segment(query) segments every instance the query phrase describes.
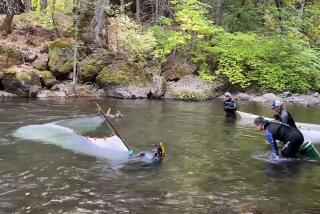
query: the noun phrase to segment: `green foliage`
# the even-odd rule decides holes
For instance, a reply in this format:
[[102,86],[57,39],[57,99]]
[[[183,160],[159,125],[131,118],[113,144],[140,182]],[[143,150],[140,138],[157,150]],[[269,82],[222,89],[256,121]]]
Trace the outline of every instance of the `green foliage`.
[[[271,89],[279,91],[287,90],[300,92],[320,89],[319,53],[311,48],[308,44],[308,40],[300,31],[303,21],[297,19],[299,10],[294,10],[295,5],[289,1],[285,3],[285,7],[281,11],[270,3],[261,3],[254,5],[249,1],[235,2],[228,8],[229,12],[225,17],[225,23],[230,31],[248,31],[258,29],[260,34],[251,32],[245,33],[229,33],[216,26],[206,17],[208,6],[196,0],[175,0],[171,2],[176,6],[176,12],[173,23],[168,21],[168,25],[175,25],[170,30],[158,27],[153,27],[154,34],[157,39],[157,48],[155,52],[156,57],[163,59],[169,54],[176,51],[192,54],[193,61],[199,65],[199,76],[206,80],[214,80],[221,77],[227,77],[230,82],[243,88],[247,88],[253,83],[265,89]],[[217,63],[217,69],[212,69],[208,60],[211,56],[215,56]],[[313,26],[306,27],[306,31],[312,29],[315,35],[319,30]]]
[[67,31],[71,27],[72,23],[72,18],[74,17],[67,15],[72,12],[73,4],[72,0],[48,0],[47,8],[41,8],[41,0],[32,0],[32,6],[34,10],[28,13],[21,14],[18,18],[22,21],[27,23],[31,25],[39,26],[51,31],[58,29],[62,31]]
[[216,54],[219,60],[219,64],[217,74],[222,74],[228,77],[231,83],[240,85],[243,89],[251,84],[256,83],[265,89],[273,89],[279,91],[287,90],[299,92],[307,91],[312,89],[319,90],[320,82],[320,74],[319,70],[320,66],[317,52],[307,47],[298,39],[286,36],[270,37],[259,37],[254,34],[245,34],[241,33],[235,34],[225,33],[216,37],[213,43],[212,53]]
[[142,66],[135,63],[129,63],[127,64],[118,66],[114,68],[106,67],[100,72],[97,78],[97,83],[101,86],[103,87],[113,85],[125,85],[142,86],[146,86],[146,85],[150,80],[150,75],[146,72]]
[[170,93],[169,91],[169,95],[173,97],[180,99],[178,100],[193,101],[202,101],[207,99],[208,95],[204,93],[195,92],[185,91],[180,91],[176,93]]
[[116,45],[117,52],[121,52],[126,54],[130,56],[132,60],[138,60],[142,61],[154,48],[156,44],[154,37],[150,31],[143,31],[141,26],[136,23],[131,19],[128,16],[121,15],[109,20],[113,24],[110,26],[117,26],[109,31],[109,40]]
[[178,51],[182,52],[189,53],[193,56],[194,61],[200,64],[204,63],[204,67],[205,65],[206,54],[203,49],[207,47],[206,39],[214,34],[213,33],[220,28],[215,27],[212,21],[206,17],[208,10],[209,6],[197,0],[174,0],[171,1],[176,8],[176,13],[173,21],[171,20],[165,20],[166,25],[175,25],[178,27],[173,30],[168,30],[164,28],[158,27],[153,27],[152,31],[157,40],[157,47],[154,53],[156,58],[160,59],[161,61],[165,61],[166,58],[170,53]]

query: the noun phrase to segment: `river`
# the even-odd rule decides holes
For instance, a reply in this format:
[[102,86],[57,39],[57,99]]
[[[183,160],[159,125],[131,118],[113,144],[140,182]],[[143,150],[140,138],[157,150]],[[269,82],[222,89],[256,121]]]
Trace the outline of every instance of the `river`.
[[[276,165],[254,159],[255,154],[268,152],[268,148],[261,133],[251,126],[225,120],[221,101],[195,102],[187,102],[163,100],[132,100],[80,98],[82,99],[50,100],[36,100],[18,99],[0,103],[0,213],[178,213],[246,213],[254,210],[258,213],[320,213],[320,164],[311,162],[288,163]],[[151,167],[128,165],[116,169],[105,160],[69,151],[54,145],[15,139],[12,134],[17,128],[31,124],[40,124],[65,119],[95,116],[95,100],[105,109],[110,106],[114,112],[117,108],[126,115],[123,119],[112,120],[116,127],[136,152],[152,149],[153,145],[162,142],[168,147],[166,157],[160,166]],[[319,108],[307,108],[298,106],[287,106],[297,121],[315,123],[319,123],[320,113]],[[240,110],[269,116],[273,115],[268,107],[261,104],[240,102]],[[105,134],[102,128],[88,134],[99,136]]]

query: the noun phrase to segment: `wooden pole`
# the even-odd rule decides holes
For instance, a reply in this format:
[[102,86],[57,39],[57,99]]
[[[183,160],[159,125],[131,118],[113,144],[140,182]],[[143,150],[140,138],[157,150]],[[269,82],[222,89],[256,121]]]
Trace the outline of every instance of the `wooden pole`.
[[98,110],[97,108],[98,113],[99,113],[106,119],[107,123],[112,131],[114,132],[114,134],[118,136],[122,141],[128,150],[131,151],[130,147],[127,145],[125,141],[122,137],[118,131],[113,125],[109,119],[106,115],[105,113],[98,103],[95,102],[96,106],[97,104]]

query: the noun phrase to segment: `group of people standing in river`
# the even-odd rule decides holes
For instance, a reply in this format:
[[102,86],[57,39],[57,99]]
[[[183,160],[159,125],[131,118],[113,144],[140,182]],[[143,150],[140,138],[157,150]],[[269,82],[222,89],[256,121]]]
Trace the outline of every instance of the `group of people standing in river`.
[[[297,127],[293,118],[289,112],[284,109],[284,105],[280,100],[276,100],[272,102],[271,107],[275,113],[273,116],[275,120],[267,120],[262,117],[255,118],[254,123],[258,130],[264,131],[267,140],[271,147],[272,155],[275,158],[279,158],[279,155],[286,158],[294,158],[298,152],[300,147],[304,141],[304,137],[300,131]],[[226,113],[226,117],[229,118],[236,119],[236,115],[237,105],[235,101],[229,92],[226,92],[225,95],[224,106],[224,110]],[[277,140],[281,142],[282,144],[281,152],[279,153],[278,145],[277,144]]]

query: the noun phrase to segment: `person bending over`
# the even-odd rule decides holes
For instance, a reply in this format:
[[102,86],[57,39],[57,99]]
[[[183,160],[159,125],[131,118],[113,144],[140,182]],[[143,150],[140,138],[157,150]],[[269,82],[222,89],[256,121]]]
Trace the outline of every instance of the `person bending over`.
[[258,130],[264,130],[266,138],[271,147],[272,153],[275,158],[279,158],[279,154],[277,145],[276,140],[277,140],[281,141],[284,145],[282,149],[281,150],[281,155],[286,158],[294,158],[298,152],[300,147],[304,141],[304,138],[300,131],[296,128],[290,126],[286,124],[279,122],[265,120],[263,117],[258,117],[253,121],[256,126]]
[[151,164],[156,163],[160,163],[163,159],[165,155],[165,148],[163,144],[161,142],[159,145],[155,145],[152,151],[152,153],[148,152],[141,152],[136,155],[136,158],[142,161],[143,162],[149,163]]

